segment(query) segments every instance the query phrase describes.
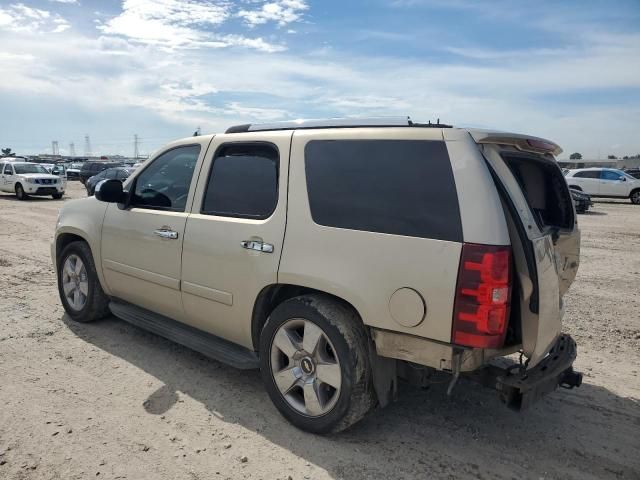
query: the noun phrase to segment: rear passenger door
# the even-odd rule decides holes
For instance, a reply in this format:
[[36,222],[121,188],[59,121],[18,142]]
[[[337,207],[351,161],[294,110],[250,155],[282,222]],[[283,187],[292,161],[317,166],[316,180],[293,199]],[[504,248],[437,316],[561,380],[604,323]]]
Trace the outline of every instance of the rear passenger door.
[[600,178],[601,170],[584,170],[575,173],[574,178],[578,181],[574,183],[581,188],[583,192],[592,195],[600,195]]
[[216,134],[210,147],[198,181],[193,208],[186,225],[182,257],[182,300],[185,312],[185,321],[193,326],[248,348],[252,348],[251,321],[255,300],[264,287],[276,283],[285,227],[287,204],[287,183],[291,132]]

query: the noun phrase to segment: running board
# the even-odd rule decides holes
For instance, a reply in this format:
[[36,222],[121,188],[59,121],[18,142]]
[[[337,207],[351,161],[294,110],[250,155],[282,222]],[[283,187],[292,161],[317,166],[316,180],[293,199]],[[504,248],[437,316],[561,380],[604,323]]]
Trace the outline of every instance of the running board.
[[259,369],[259,359],[254,352],[216,336],[163,316],[130,304],[112,300],[109,305],[111,312],[117,317],[138,327],[187,347],[208,357],[242,370]]

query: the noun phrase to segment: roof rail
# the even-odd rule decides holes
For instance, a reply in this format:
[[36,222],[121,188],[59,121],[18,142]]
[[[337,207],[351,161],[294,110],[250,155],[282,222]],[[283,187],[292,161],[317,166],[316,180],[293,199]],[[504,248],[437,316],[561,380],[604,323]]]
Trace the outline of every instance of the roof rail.
[[295,130],[300,129],[339,128],[374,127],[422,127],[451,128],[451,125],[440,124],[439,121],[435,124],[430,122],[426,124],[413,122],[407,115],[406,117],[380,117],[358,118],[331,118],[333,119],[296,120],[258,124],[243,124],[233,126],[227,129],[225,133],[238,133],[260,131]]

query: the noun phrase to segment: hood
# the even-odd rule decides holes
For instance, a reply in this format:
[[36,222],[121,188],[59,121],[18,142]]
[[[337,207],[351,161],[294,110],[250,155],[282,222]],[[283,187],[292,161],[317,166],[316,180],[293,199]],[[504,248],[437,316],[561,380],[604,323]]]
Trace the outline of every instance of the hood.
[[18,175],[25,178],[42,179],[57,179],[61,178],[59,176],[45,173],[28,173],[26,174],[16,174]]

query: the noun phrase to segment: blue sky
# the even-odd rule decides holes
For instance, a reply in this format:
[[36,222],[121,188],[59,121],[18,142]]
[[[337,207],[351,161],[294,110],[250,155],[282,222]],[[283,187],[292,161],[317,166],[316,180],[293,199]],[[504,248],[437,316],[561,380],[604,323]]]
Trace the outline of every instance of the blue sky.
[[546,137],[561,144],[567,154],[578,150],[588,157],[640,154],[640,1],[568,1],[372,0],[368,1],[298,0],[127,0],[123,1],[61,0],[0,0],[0,145],[22,153],[50,153],[52,140],[57,140],[63,154],[74,141],[77,154],[83,154],[85,133],[90,135],[94,153],[132,155],[134,133],[142,138],[141,152],[150,153],[172,139],[190,135],[199,125],[205,133],[222,131],[231,124],[285,119],[352,116],[407,115],[421,121],[440,119],[453,125],[503,129]]

